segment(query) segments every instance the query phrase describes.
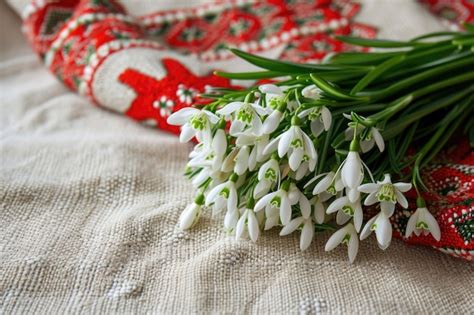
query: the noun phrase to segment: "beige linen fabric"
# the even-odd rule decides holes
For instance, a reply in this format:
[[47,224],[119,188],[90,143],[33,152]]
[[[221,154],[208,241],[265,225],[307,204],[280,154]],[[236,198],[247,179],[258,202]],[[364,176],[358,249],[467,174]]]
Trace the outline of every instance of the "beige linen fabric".
[[[472,314],[473,265],[426,248],[410,247],[397,240],[385,251],[378,250],[374,238],[362,242],[358,258],[353,265],[348,264],[345,246],[326,254],[323,249],[328,234],[318,234],[310,248],[304,252],[298,250],[298,235],[279,237],[276,231],[265,233],[256,244],[227,237],[221,229],[222,218],[212,219],[206,214],[195,229],[182,233],[175,227],[179,213],[192,199],[192,189],[181,175],[191,146],[179,144],[175,137],[139,125],[127,119],[93,107],[84,99],[66,90],[29,53],[14,57],[3,43],[10,37],[9,43],[18,43],[19,29],[2,27],[2,59],[0,65],[1,107],[0,118],[0,313],[248,313],[269,313],[276,314],[299,313],[321,314],[332,313],[406,313]],[[2,2],[0,20],[4,21],[9,13]]]

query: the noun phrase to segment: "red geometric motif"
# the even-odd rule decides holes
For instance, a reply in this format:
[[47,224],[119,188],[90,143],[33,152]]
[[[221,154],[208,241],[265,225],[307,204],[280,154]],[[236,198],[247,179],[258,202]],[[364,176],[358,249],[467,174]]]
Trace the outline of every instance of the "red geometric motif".
[[474,23],[474,2],[471,0],[419,0],[423,3],[428,6],[431,11],[453,25],[453,26],[457,26],[465,22],[468,23]]
[[[231,87],[228,79],[218,77],[212,74],[200,77],[195,75],[179,62],[177,60],[169,58],[163,58],[162,63],[166,71],[167,75],[161,79],[156,79],[140,72],[134,69],[128,69],[119,76],[119,81],[127,85],[133,89],[137,95],[129,109],[125,114],[130,117],[139,121],[149,119],[154,119],[158,124],[159,128],[170,131],[174,133],[179,133],[179,127],[168,125],[166,121],[167,117],[173,112],[195,103],[197,99],[197,94],[205,91],[207,86]],[[169,111],[164,111],[161,109],[169,109]]]

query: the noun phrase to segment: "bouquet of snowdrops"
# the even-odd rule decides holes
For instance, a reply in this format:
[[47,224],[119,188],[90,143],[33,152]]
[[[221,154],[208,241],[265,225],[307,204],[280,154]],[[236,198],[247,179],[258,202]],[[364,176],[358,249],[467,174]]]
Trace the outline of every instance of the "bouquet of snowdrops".
[[[404,193],[414,188],[417,194],[417,210],[409,219],[405,237],[415,234],[430,233],[437,240],[441,239],[439,226],[427,208],[422,196],[424,185],[419,172],[449,140],[455,132],[470,132],[472,141],[474,98],[474,28],[466,24],[466,32],[446,32],[429,34],[406,42],[339,37],[341,41],[358,46],[378,48],[376,52],[354,52],[331,55],[320,64],[298,64],[268,59],[235,50],[234,54],[264,70],[250,73],[216,73],[230,79],[273,79],[275,84],[264,84],[246,89],[215,89],[202,96],[213,99],[208,105],[182,109],[169,117],[168,123],[182,126],[180,141],[186,142],[194,138],[199,142],[190,154],[186,172],[197,191],[195,201],[183,211],[179,223],[180,228],[187,229],[197,223],[204,209],[212,210],[212,215],[222,214],[225,230],[239,238],[249,237],[255,243],[262,231],[278,227],[281,235],[300,232],[300,249],[306,250],[318,231],[335,230],[325,246],[326,252],[341,244],[347,244],[350,262],[354,261],[360,242],[374,232],[380,248],[385,249],[390,245],[392,234],[391,217],[397,204],[404,208],[409,207]],[[364,225],[364,212],[368,205],[375,214]]]

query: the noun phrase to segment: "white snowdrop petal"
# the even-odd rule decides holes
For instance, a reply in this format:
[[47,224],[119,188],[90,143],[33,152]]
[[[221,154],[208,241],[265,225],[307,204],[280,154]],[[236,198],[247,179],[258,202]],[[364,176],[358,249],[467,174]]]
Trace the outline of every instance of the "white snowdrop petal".
[[218,185],[211,190],[209,192],[206,197],[205,201],[205,205],[208,206],[213,202],[217,196],[222,190],[225,187],[226,183],[223,183]]
[[395,208],[395,204],[391,202],[382,201],[384,202],[380,202],[380,206],[381,210],[385,215],[389,217],[393,215]]
[[302,251],[307,249],[310,245],[313,239],[314,235],[314,225],[311,219],[306,219],[304,223],[301,233],[300,240],[300,248]]
[[217,113],[225,116],[230,114],[236,111],[246,103],[240,102],[231,102],[224,107],[218,110]]
[[309,115],[309,113],[313,110],[311,109],[304,109],[306,110],[302,110],[298,115],[298,117],[303,118]]
[[298,181],[302,179],[306,174],[309,168],[309,163],[307,162],[303,162],[297,170],[295,174],[295,179]]
[[235,187],[231,187],[233,188],[229,188],[228,208],[228,210],[233,211],[237,211],[238,201],[237,191],[236,191]]
[[263,125],[261,120],[259,116],[258,118],[258,115],[254,114],[252,120],[252,131],[253,131],[255,135],[259,136],[262,135],[263,131]]
[[368,152],[374,147],[375,143],[374,139],[369,139],[371,140],[364,140],[360,142],[360,146],[362,153],[364,153]]
[[334,173],[332,172],[327,175],[314,187],[313,192],[314,195],[317,195],[328,189],[331,184],[332,180],[333,182]]
[[299,199],[299,204],[301,212],[302,215],[304,219],[308,219],[310,217],[311,213],[311,206],[308,199],[306,197],[303,193],[301,193]]
[[349,201],[347,197],[341,197],[336,199],[328,206],[328,207],[326,211],[327,214],[330,214],[342,209],[343,206],[349,203]]
[[179,139],[181,143],[185,143],[189,141],[195,136],[195,132],[193,128],[187,124],[185,124],[181,129],[181,131]]
[[282,113],[280,111],[276,110],[271,114],[270,114],[264,122],[263,125],[263,133],[268,134],[269,134],[276,130],[280,122],[282,115]]
[[341,171],[341,178],[346,187],[353,188],[357,188],[362,181],[363,177],[362,165],[360,159],[358,152],[349,152]]
[[238,148],[234,148],[225,158],[222,164],[222,169],[221,167],[222,172],[230,172],[233,170],[235,162],[234,161],[235,158],[239,151]]
[[240,176],[244,174],[248,168],[249,162],[249,149],[246,145],[245,147],[242,147],[236,157],[236,163],[234,169],[235,173]]
[[238,221],[239,221],[239,215],[238,211],[227,211],[227,212],[224,218],[224,226],[228,231],[235,229],[236,226]]
[[397,199],[398,203],[404,208],[406,209],[408,206],[408,202],[406,198],[401,192],[396,189],[395,188],[395,192]]
[[348,255],[350,263],[353,263],[357,255],[359,247],[359,241],[356,235],[351,235],[351,237],[348,243]]
[[291,169],[291,170],[296,171],[299,167],[302,161],[304,154],[304,152],[302,148],[298,148],[294,150],[289,157],[289,165]]
[[276,151],[279,146],[279,142],[282,136],[283,135],[279,135],[278,137],[272,140],[268,143],[263,151],[263,154],[266,155],[267,155],[275,151]]
[[432,214],[425,208],[424,207],[423,215],[423,219],[426,223],[428,226],[429,231],[435,239],[435,240],[440,241],[441,237],[441,232],[438,223]]
[[229,134],[233,136],[237,136],[238,134],[242,132],[245,127],[245,124],[239,120],[233,120],[231,126],[229,130]]
[[377,192],[373,192],[368,195],[364,201],[364,205],[368,206],[371,205],[375,204],[378,200],[376,193]]
[[314,206],[315,209],[314,214],[314,218],[317,224],[323,224],[325,219],[325,209],[322,203],[318,201]]
[[278,154],[280,158],[284,156],[288,151],[290,147],[290,144],[293,138],[294,130],[293,132],[293,127],[289,127],[291,128],[284,133],[279,141],[278,146]]
[[280,218],[282,222],[283,225],[285,225],[289,223],[291,219],[292,210],[288,198],[282,196],[281,201],[280,214]]
[[203,183],[208,179],[210,174],[209,173],[208,169],[202,169],[198,175],[193,178],[192,183],[195,187],[197,187],[201,185]]
[[418,219],[418,209],[416,212],[411,215],[408,221],[406,226],[405,237],[407,238],[415,231],[417,219]]
[[310,127],[312,134],[316,137],[318,137],[324,130],[324,126],[322,122],[318,120],[315,120],[311,122]]
[[322,107],[321,110],[321,117],[324,125],[324,129],[327,131],[328,131],[331,125],[332,121],[332,117],[331,113],[328,108],[324,107]]
[[325,246],[325,251],[330,251],[337,247],[342,241],[344,238],[347,232],[347,229],[344,227],[334,232],[328,240]]
[[201,112],[197,109],[192,107],[186,107],[174,113],[167,118],[167,123],[173,125],[182,125],[188,122],[191,117],[195,114],[199,112]]
[[303,132],[301,132],[303,139],[306,151],[308,154],[310,158],[315,159],[317,158],[317,154],[313,143],[307,134]]
[[179,220],[179,227],[181,230],[185,230],[191,228],[193,224],[194,224],[199,211],[199,207],[194,203],[185,208],[185,209],[182,213]]
[[336,222],[338,225],[342,225],[348,222],[352,217],[344,212],[345,211],[338,211],[336,215]]
[[250,238],[253,242],[256,242],[259,236],[260,231],[258,222],[254,212],[252,211],[248,211],[248,230]]
[[225,134],[224,130],[220,129],[218,129],[213,139],[213,144],[212,142],[213,150],[217,153],[215,154],[221,155],[225,154],[227,147],[227,143]]
[[245,228],[245,222],[247,218],[247,212],[245,212],[240,218],[237,223],[235,230],[235,233],[236,239],[240,239],[243,236]]
[[[220,119],[218,116],[211,112],[206,110],[201,111],[204,113],[205,113],[209,120],[212,124],[216,124]],[[192,100],[193,99],[190,99],[190,103]]]
[[361,205],[359,204],[355,206],[354,215],[354,225],[357,232],[359,232],[362,226],[363,220],[363,213]]
[[361,234],[360,235],[360,240],[364,240],[365,239],[372,233],[372,229],[371,228],[373,223],[374,223],[378,216],[374,216],[367,222],[362,230]]
[[243,133],[238,135],[236,141],[236,145],[240,147],[248,145],[254,145],[255,143],[255,136],[245,133]]
[[371,131],[372,132],[372,136],[380,152],[383,152],[385,148],[385,145],[384,140],[381,134],[377,128],[372,128]]
[[268,230],[275,226],[277,226],[279,223],[279,216],[277,215],[275,216],[267,217],[266,221],[265,222],[264,230]]
[[264,208],[265,208],[266,205],[270,203],[273,198],[277,193],[278,192],[273,192],[263,197],[258,201],[256,203],[254,207],[255,212],[256,211],[259,211]]
[[408,191],[412,188],[412,184],[408,183],[403,183],[402,182],[393,184],[395,187],[395,188],[401,192],[406,192]]
[[263,93],[269,93],[279,95],[283,95],[282,89],[273,84],[264,84],[260,86],[259,87],[258,89]]
[[375,231],[377,239],[378,242],[381,247],[386,248],[390,243],[392,236],[392,226],[388,218],[382,212],[377,219],[376,222],[377,227]]
[[297,217],[289,222],[288,224],[284,225],[284,226],[280,232],[280,236],[284,236],[292,233],[304,222],[304,218],[302,217]]
[[252,171],[255,169],[257,162],[256,156],[257,154],[257,150],[255,146],[251,151],[248,160],[248,168],[251,172]]
[[368,183],[359,186],[358,189],[361,192],[366,193],[368,194],[377,192],[380,188],[380,185],[375,183]]
[[354,203],[355,202],[360,198],[360,193],[357,189],[351,188],[352,189],[347,189],[347,196],[350,202]]
[[255,187],[254,192],[254,198],[257,199],[266,194],[271,187],[271,183],[268,181],[264,180],[260,180]]

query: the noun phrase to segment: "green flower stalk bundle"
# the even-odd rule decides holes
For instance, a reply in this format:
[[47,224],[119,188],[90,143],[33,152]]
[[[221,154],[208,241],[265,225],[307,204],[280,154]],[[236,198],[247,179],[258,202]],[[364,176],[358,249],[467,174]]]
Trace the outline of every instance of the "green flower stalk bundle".
[[[300,232],[300,249],[304,250],[309,247],[317,231],[336,230],[325,244],[327,252],[342,243],[347,244],[350,262],[355,259],[360,242],[374,232],[380,248],[388,248],[392,237],[391,217],[397,204],[404,208],[409,207],[405,193],[414,187],[418,195],[416,212],[409,219],[405,236],[429,232],[435,239],[440,240],[440,228],[423,200],[422,192],[426,189],[419,171],[431,161],[455,133],[468,133],[473,139],[474,79],[474,26],[466,25],[466,32],[446,32],[429,34],[406,41],[372,40],[339,36],[340,41],[359,46],[377,48],[370,53],[350,52],[331,55],[320,64],[300,64],[268,59],[232,49],[237,56],[262,69],[256,72],[240,73],[216,72],[219,76],[243,80],[273,79],[275,83],[258,85],[243,90],[215,89],[202,96],[213,99],[208,105],[183,109],[169,117],[168,123],[182,126],[181,141],[186,142],[194,138],[199,142],[190,154],[186,172],[197,191],[195,201],[182,212],[179,224],[183,230],[196,224],[204,209],[223,219],[225,231],[238,237],[256,241],[262,231],[278,227],[281,235]],[[378,213],[363,224],[365,206],[374,206]],[[409,148],[417,148],[409,155]]]

